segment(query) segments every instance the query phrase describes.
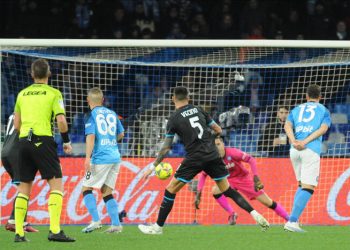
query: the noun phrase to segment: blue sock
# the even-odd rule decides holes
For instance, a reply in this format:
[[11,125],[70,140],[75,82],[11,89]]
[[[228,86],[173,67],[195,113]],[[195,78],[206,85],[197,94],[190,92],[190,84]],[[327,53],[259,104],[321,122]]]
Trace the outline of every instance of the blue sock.
[[89,214],[92,216],[92,220],[95,222],[100,220],[99,217],[97,209],[96,199],[91,190],[90,190],[82,192],[84,196],[83,198],[85,205],[88,210]]
[[298,188],[295,194],[293,204],[295,204],[296,199],[302,189],[299,185]]
[[112,195],[108,195],[105,197],[103,197],[107,210],[107,212],[111,219],[111,224],[114,226],[120,226],[119,216],[118,205],[116,201],[113,197]]
[[311,197],[313,193],[313,190],[307,189],[302,189],[299,193],[295,200],[292,211],[289,221],[293,222],[297,222],[299,219],[299,218],[307,204]]

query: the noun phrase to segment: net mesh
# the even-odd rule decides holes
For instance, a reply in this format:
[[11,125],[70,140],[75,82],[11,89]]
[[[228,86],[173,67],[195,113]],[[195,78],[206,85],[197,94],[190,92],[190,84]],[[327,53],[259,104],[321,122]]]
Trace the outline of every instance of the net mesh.
[[[126,131],[120,150],[124,159],[115,194],[120,204],[119,209],[129,210],[128,223],[155,219],[164,188],[168,182],[154,179],[148,183],[141,182],[139,171],[153,161],[164,137],[167,118],[175,110],[170,98],[174,86],[185,86],[190,90],[192,104],[201,106],[218,122],[219,115],[241,105],[249,107],[250,113],[247,120],[225,129],[225,142],[227,146],[237,147],[257,158],[259,174],[265,185],[265,190],[273,199],[278,201],[290,211],[295,188],[294,176],[288,157],[289,146],[281,124],[293,107],[305,101],[305,92],[308,85],[313,83],[321,85],[322,101],[332,113],[332,127],[325,136],[322,151],[321,183],[314,198],[304,214],[305,223],[321,223],[319,216],[320,208],[326,208],[335,217],[340,206],[334,195],[330,198],[330,191],[334,182],[345,170],[349,164],[350,148],[350,136],[348,120],[350,116],[350,70],[350,49],[300,48],[257,48],[167,48],[153,47],[143,48],[121,47],[115,48],[17,47],[1,47],[1,130],[3,136],[7,118],[13,111],[17,93],[31,83],[30,65],[33,60],[39,57],[48,59],[52,73],[50,84],[61,91],[64,99],[73,147],[73,157],[63,156],[61,137],[56,133],[55,138],[59,145],[58,152],[62,156],[67,200],[63,219],[64,223],[85,223],[90,220],[79,195],[80,181],[84,174],[82,158],[85,152],[84,116],[88,109],[86,98],[87,90],[93,87],[101,87],[105,96],[104,105],[116,111],[121,118]],[[201,209],[196,212],[193,206],[195,185],[191,185],[177,196],[175,207],[169,218],[169,223],[226,223],[227,215],[215,202],[210,193],[212,182],[208,182],[204,190]],[[15,191],[8,185],[8,176],[2,173],[2,222],[7,219],[10,212],[11,196]],[[182,143],[176,139],[166,161],[170,162],[175,170],[185,153]],[[273,223],[283,222],[273,212],[257,203],[252,204]],[[34,210],[45,210],[44,204],[39,203],[37,198],[30,203]],[[30,215],[36,223],[48,223],[47,217],[39,219],[33,211]],[[253,223],[250,217],[242,213],[241,223]],[[36,180],[38,197],[48,195],[40,191],[40,179]],[[106,218],[106,212],[101,201],[99,210]],[[73,215],[68,209],[75,209]]]

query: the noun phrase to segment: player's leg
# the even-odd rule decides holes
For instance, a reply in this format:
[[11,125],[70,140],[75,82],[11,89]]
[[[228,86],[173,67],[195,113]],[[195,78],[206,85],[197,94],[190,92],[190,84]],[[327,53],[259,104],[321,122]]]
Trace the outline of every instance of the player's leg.
[[141,232],[145,234],[162,234],[162,227],[163,227],[168,216],[172,209],[176,195],[176,193],[182,189],[182,187],[187,183],[176,179],[176,177],[171,180],[171,181],[166,188],[164,194],[163,200],[160,207],[158,214],[157,222],[155,224],[147,225],[140,225],[138,226]]
[[222,193],[216,185],[214,187],[213,185],[212,192],[213,196],[216,201],[224,210],[228,212],[229,216],[228,219],[228,223],[231,225],[235,225],[238,215],[229,203],[227,199]]
[[63,203],[63,191],[62,172],[60,162],[57,153],[57,145],[52,137],[44,137],[33,136],[31,144],[31,158],[34,164],[35,164],[41,175],[41,178],[47,180],[48,185],[50,186],[50,192],[48,202],[48,209],[50,220],[50,228],[48,238],[49,241],[67,242],[73,242],[76,240],[69,237],[64,234],[63,230],[61,230],[60,221]]
[[253,208],[242,196],[242,195],[235,190],[231,188],[227,178],[228,172],[221,158],[219,158],[213,161],[208,162],[208,166],[204,170],[215,182],[222,194],[230,198],[239,206],[246,211],[251,214],[251,215],[262,228],[264,231],[270,226],[266,219],[255,210]]
[[148,225],[139,225],[140,231],[146,234],[162,234],[162,229],[168,216],[172,209],[177,192],[180,191],[185,184],[190,182],[198,173],[202,171],[202,166],[201,168],[200,163],[185,159],[177,170],[173,178],[166,188],[164,194],[163,200],[160,207],[156,224]]
[[118,208],[118,204],[116,200],[114,198],[112,194],[113,189],[114,190],[117,179],[119,172],[119,164],[113,164],[112,166],[108,166],[109,170],[105,180],[104,184],[101,189],[102,194],[108,214],[111,219],[111,225],[109,229],[104,232],[109,233],[118,233],[122,232],[122,227],[119,218]]
[[[90,224],[86,227],[82,229],[83,234],[84,233],[88,233],[101,228],[102,226],[98,212],[97,207],[97,202],[95,197],[93,193],[93,187],[97,188],[101,188],[103,182],[98,179],[104,177],[104,176],[97,176],[96,169],[96,168],[93,164],[91,167],[91,171],[86,173],[85,173],[82,185],[82,190],[83,198],[85,206],[87,209],[92,218],[92,220]],[[102,170],[100,173],[103,174]]]
[[320,158],[318,154],[309,149],[304,150],[300,151],[301,166],[300,177],[301,185],[301,189],[295,199],[289,221],[285,226],[285,230],[296,232],[305,232],[299,227],[298,222],[300,217],[302,213],[314,192],[314,188],[317,186],[318,182],[319,173],[320,165]]
[[31,153],[31,147],[30,142],[24,139],[20,139],[19,144],[18,161],[19,177],[20,183],[17,188],[18,192],[15,203],[15,228],[16,226],[15,242],[24,242],[28,241],[24,235],[24,220],[27,212],[30,193],[32,187],[32,183],[36,175],[37,169],[30,157]]
[[19,186],[18,187],[18,192],[15,203],[15,229],[16,227],[15,234],[16,232],[15,242],[18,242],[27,241],[24,237],[24,222],[28,207],[29,198],[32,186],[32,181],[28,181],[30,182],[21,182]]
[[320,166],[320,157],[316,153],[309,149],[302,150],[302,158],[301,181],[301,190],[296,198],[293,208],[290,220],[293,222],[298,220],[311,197],[314,192],[315,187],[318,185],[319,172]]
[[283,206],[278,203],[274,201],[265,193],[262,194],[256,197],[256,199],[267,207],[273,210],[277,215],[281,217],[287,221],[289,220],[289,216]]

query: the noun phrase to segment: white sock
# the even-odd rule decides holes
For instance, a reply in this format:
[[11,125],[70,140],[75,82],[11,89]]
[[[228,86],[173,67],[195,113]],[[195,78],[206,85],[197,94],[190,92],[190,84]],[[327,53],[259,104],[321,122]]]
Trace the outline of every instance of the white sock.
[[255,219],[256,217],[260,215],[256,210],[254,210],[250,212],[251,216]]

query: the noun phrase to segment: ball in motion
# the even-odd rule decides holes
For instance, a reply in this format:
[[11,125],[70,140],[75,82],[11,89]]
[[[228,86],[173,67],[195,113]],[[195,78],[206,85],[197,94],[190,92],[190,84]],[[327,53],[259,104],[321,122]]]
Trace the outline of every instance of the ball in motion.
[[170,163],[163,162],[158,165],[157,165],[155,169],[155,173],[158,178],[162,180],[168,179],[172,174],[173,173],[173,169]]

